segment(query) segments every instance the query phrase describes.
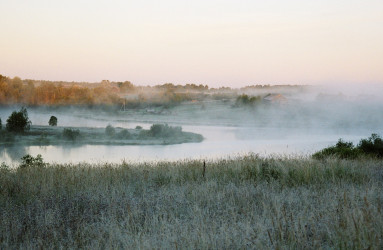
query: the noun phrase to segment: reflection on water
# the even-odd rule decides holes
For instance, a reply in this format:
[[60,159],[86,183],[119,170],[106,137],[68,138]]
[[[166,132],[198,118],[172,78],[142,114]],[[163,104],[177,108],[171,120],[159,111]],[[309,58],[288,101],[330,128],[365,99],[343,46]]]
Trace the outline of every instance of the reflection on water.
[[16,146],[8,146],[6,147],[0,147],[0,162],[12,163],[13,162],[20,160],[20,158],[27,154],[28,154],[28,147]]
[[[17,164],[22,156],[26,154],[30,154],[34,156],[41,154],[46,162],[66,163],[70,162],[75,163],[84,161],[93,163],[108,162],[120,163],[122,160],[133,161],[171,160],[184,159],[216,158],[239,154],[245,154],[251,152],[257,153],[262,155],[279,154],[309,154],[319,149],[335,143],[340,138],[357,143],[361,138],[365,138],[370,135],[369,131],[365,132],[342,134],[337,133],[331,134],[327,134],[316,131],[309,131],[286,129],[229,127],[207,126],[183,126],[183,130],[202,134],[206,140],[200,143],[189,143],[173,145],[121,146],[94,145],[72,146],[74,147],[62,146],[39,146],[17,147],[8,147],[0,149],[0,162],[5,162],[9,164]],[[139,124],[147,127],[149,124]]]

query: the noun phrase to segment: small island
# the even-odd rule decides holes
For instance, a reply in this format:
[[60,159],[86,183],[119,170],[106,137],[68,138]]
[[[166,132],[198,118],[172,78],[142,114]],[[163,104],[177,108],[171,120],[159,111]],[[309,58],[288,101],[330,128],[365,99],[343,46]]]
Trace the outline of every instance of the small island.
[[57,127],[57,117],[52,116],[49,122],[49,126],[33,126],[29,120],[27,110],[23,108],[18,112],[14,111],[7,121],[6,129],[2,129],[0,124],[0,145],[24,145],[33,146],[40,145],[44,146],[51,145],[118,145],[165,145],[187,143],[195,143],[203,141],[203,136],[199,134],[182,131],[182,127],[178,126],[173,127],[166,124],[153,124],[150,129],[146,130],[139,126],[133,129],[128,129],[109,125],[105,128],[81,127]]
[[182,127],[173,127],[166,124],[153,124],[148,131],[139,127],[132,129],[128,129],[117,127],[115,128],[109,125],[105,128],[73,127],[34,126],[30,126],[30,130],[20,133],[9,132],[4,130],[0,131],[0,145],[26,145],[30,146],[45,145],[43,146],[52,145],[102,145],[165,145],[186,143],[195,142],[201,142],[203,139],[202,135],[194,133],[182,131]]

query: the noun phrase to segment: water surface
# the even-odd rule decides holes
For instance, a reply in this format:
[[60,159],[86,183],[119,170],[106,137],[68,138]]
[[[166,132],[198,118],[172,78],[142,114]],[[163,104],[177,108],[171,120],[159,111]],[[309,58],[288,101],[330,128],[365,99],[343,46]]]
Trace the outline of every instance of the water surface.
[[[200,143],[188,143],[172,145],[148,145],[142,146],[132,145],[116,146],[104,145],[60,146],[46,146],[8,147],[0,149],[0,162],[5,162],[9,164],[17,164],[22,156],[29,154],[34,155],[41,154],[46,162],[66,163],[89,162],[93,163],[108,162],[119,163],[123,161],[142,161],[165,160],[216,158],[248,153],[252,152],[262,155],[278,154],[295,155],[305,155],[310,154],[326,146],[333,144],[340,138],[357,143],[360,139],[369,136],[368,132],[363,133],[359,132],[342,134],[336,133],[328,134],[314,130],[302,131],[295,131],[291,129],[271,128],[203,126],[202,126],[183,126],[183,130],[202,134],[204,137],[204,141]],[[118,124],[124,127],[130,128],[140,125],[147,129],[152,124],[136,123]]]
[[[41,154],[46,162],[69,163],[88,162],[93,163],[108,162],[119,163],[123,161],[145,161],[216,158],[254,153],[268,156],[273,154],[296,155],[307,155],[325,147],[336,143],[339,138],[356,143],[362,138],[366,138],[373,133],[382,134],[383,130],[351,129],[343,129],[331,130],[323,128],[325,121],[322,125],[318,124],[315,128],[272,127],[272,125],[239,127],[230,126],[204,125],[189,125],[178,122],[170,125],[181,125],[184,131],[194,132],[203,135],[204,139],[202,143],[188,143],[172,145],[149,145],[141,146],[131,145],[117,146],[103,145],[61,146],[15,146],[0,147],[0,163],[5,162],[12,165],[17,165],[21,157],[27,154],[36,155]],[[104,117],[104,115],[94,116],[86,113],[78,114],[66,112],[58,114],[59,126],[66,127],[70,126],[87,127],[106,127],[109,123],[115,127],[130,128],[141,126],[145,129],[149,129],[152,123],[138,122],[131,117],[123,116],[116,116]],[[47,125],[51,111],[31,111],[28,115],[34,125]],[[7,117],[11,113],[11,109],[0,109],[0,117]]]

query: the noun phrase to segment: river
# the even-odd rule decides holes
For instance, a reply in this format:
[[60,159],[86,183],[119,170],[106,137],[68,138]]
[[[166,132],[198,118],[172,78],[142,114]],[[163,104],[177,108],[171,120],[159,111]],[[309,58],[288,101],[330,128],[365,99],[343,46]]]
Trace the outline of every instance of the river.
[[[257,127],[192,125],[182,124],[183,131],[199,133],[203,135],[204,139],[202,143],[188,143],[172,145],[118,146],[100,145],[64,146],[9,146],[0,148],[0,161],[10,165],[18,165],[21,157],[27,154],[34,156],[41,154],[45,162],[53,163],[77,163],[81,162],[96,163],[120,163],[124,160],[128,162],[147,161],[193,159],[210,159],[254,153],[264,156],[276,155],[297,156],[303,156],[308,155],[324,147],[334,144],[339,138],[356,143],[362,138],[370,136],[372,132],[380,132],[366,130],[330,131],[323,129],[299,129],[275,127]],[[106,127],[109,123],[116,127],[134,128],[138,125],[148,129],[152,123],[138,122],[117,119],[113,120],[93,119],[73,116],[69,115],[60,115],[59,126]],[[30,118],[35,125],[44,125],[49,118],[49,113],[30,113]]]

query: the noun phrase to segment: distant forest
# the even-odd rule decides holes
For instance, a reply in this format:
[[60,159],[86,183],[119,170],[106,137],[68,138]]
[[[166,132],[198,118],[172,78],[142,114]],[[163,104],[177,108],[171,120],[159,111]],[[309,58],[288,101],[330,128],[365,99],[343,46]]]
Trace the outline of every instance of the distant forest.
[[76,83],[27,80],[22,80],[18,77],[11,78],[0,75],[0,104],[6,105],[13,104],[40,105],[82,105],[105,104],[113,104],[119,102],[119,94],[122,89],[129,88],[133,88],[133,85],[128,82],[126,83],[122,83],[120,89],[109,86],[103,83],[93,85]]
[[[228,87],[214,88],[210,88],[206,85],[189,84],[183,85],[177,85],[169,83],[153,86],[135,86],[130,81],[118,82],[113,82],[106,80],[97,83],[77,82],[49,81],[40,80],[22,79],[18,77],[12,78],[0,75],[0,105],[6,105],[21,104],[31,106],[56,106],[77,105],[86,106],[109,105],[120,105],[124,103],[132,107],[136,107],[143,103],[150,104],[169,104],[174,105],[184,101],[199,100],[205,99],[209,93],[213,95],[217,93],[229,92],[235,96],[238,89],[232,89]],[[300,89],[303,85],[290,85],[286,86],[276,85],[251,85],[238,90],[242,91],[258,89],[263,90],[267,89],[286,88],[286,87]]]

